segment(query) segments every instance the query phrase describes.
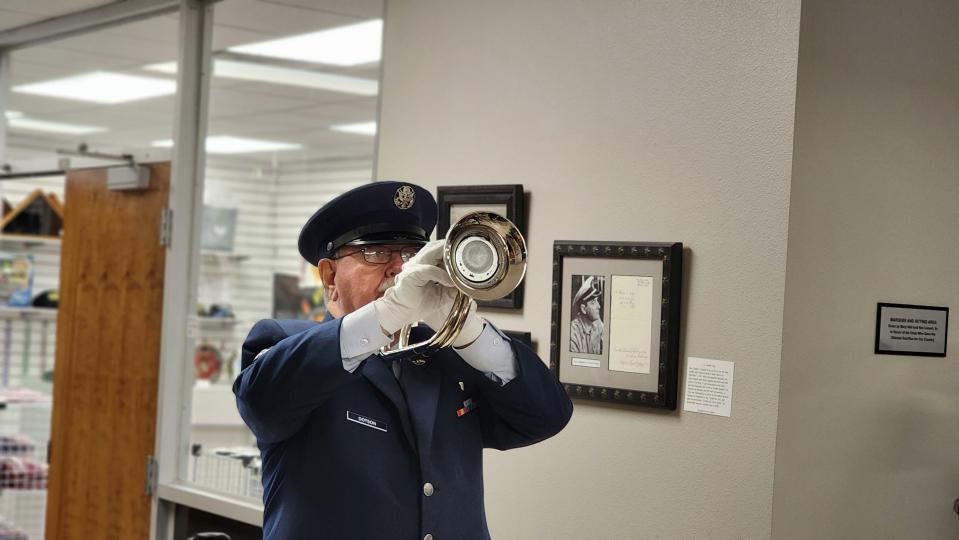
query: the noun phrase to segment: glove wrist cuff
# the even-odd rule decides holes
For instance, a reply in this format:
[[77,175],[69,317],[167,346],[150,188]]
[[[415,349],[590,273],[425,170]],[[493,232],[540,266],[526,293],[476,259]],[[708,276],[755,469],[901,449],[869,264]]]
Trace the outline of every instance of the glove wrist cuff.
[[485,327],[485,321],[474,313],[467,318],[456,340],[454,341],[453,346],[457,348],[461,348],[472,344],[482,333]]
[[402,328],[407,323],[399,317],[392,317],[391,315],[395,314],[397,310],[392,310],[388,307],[384,305],[384,298],[374,301],[373,306],[377,320],[382,330],[389,334],[393,334]]

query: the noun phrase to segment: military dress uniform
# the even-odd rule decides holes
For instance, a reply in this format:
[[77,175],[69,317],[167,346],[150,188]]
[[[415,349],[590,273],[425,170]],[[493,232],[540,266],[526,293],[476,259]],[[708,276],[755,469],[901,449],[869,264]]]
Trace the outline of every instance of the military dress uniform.
[[[571,417],[572,405],[560,384],[531,349],[504,336],[488,322],[477,340],[460,350],[444,349],[424,363],[390,361],[369,352],[385,338],[376,323],[372,303],[342,318],[327,317],[324,322],[263,320],[255,325],[243,346],[244,367],[233,386],[240,414],[254,433],[262,455],[264,491],[264,539],[474,540],[489,539],[483,497],[483,448],[508,449],[532,444],[558,433]],[[349,225],[349,220],[322,231],[308,230],[313,218],[303,230],[321,237],[317,249],[303,254],[312,263],[338,247],[335,242],[322,243],[322,238],[347,238],[351,235],[335,229]],[[395,183],[377,182],[361,194],[368,202],[372,193],[401,194]],[[421,342],[433,334],[429,328],[415,328],[410,339]],[[432,230],[428,203],[425,214],[424,237]],[[433,198],[415,186],[411,188],[419,199]],[[383,225],[375,235],[390,234]]]

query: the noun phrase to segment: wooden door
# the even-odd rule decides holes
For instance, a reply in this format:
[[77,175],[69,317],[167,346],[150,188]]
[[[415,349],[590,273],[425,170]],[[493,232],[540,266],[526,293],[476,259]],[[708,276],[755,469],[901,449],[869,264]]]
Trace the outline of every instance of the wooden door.
[[160,245],[161,210],[168,205],[170,164],[151,165],[151,182],[147,190],[110,191],[106,185],[106,169],[71,171],[66,178],[64,229],[62,245],[51,439],[51,456],[46,528],[46,539],[145,539],[149,537],[150,498],[145,491],[145,460],[154,447],[165,259],[166,248]]

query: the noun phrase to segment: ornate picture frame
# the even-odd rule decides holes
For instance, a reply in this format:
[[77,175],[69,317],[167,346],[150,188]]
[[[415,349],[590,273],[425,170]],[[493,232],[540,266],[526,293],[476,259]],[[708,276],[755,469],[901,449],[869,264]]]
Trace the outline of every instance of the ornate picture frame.
[[[521,184],[496,185],[441,186],[437,188],[438,219],[437,228],[437,239],[445,238],[452,224],[465,214],[474,211],[488,211],[497,213],[509,219],[526,238],[525,195]],[[524,287],[522,281],[517,288],[508,295],[500,299],[487,301],[476,300],[478,307],[487,308],[521,309],[523,305]]]
[[677,407],[683,254],[683,243],[555,241],[553,248],[553,271],[550,352],[550,367],[571,397],[576,398],[671,410]]

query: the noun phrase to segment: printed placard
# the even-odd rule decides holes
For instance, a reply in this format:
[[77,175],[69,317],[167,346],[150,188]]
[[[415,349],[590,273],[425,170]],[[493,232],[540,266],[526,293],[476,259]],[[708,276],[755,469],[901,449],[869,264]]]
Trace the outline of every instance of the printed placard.
[[874,353],[881,354],[945,357],[947,342],[948,307],[924,306],[905,304],[878,303],[877,308],[877,320]]
[[732,388],[734,369],[734,362],[703,358],[689,357],[687,365],[684,410],[698,413],[728,417],[731,415]]

